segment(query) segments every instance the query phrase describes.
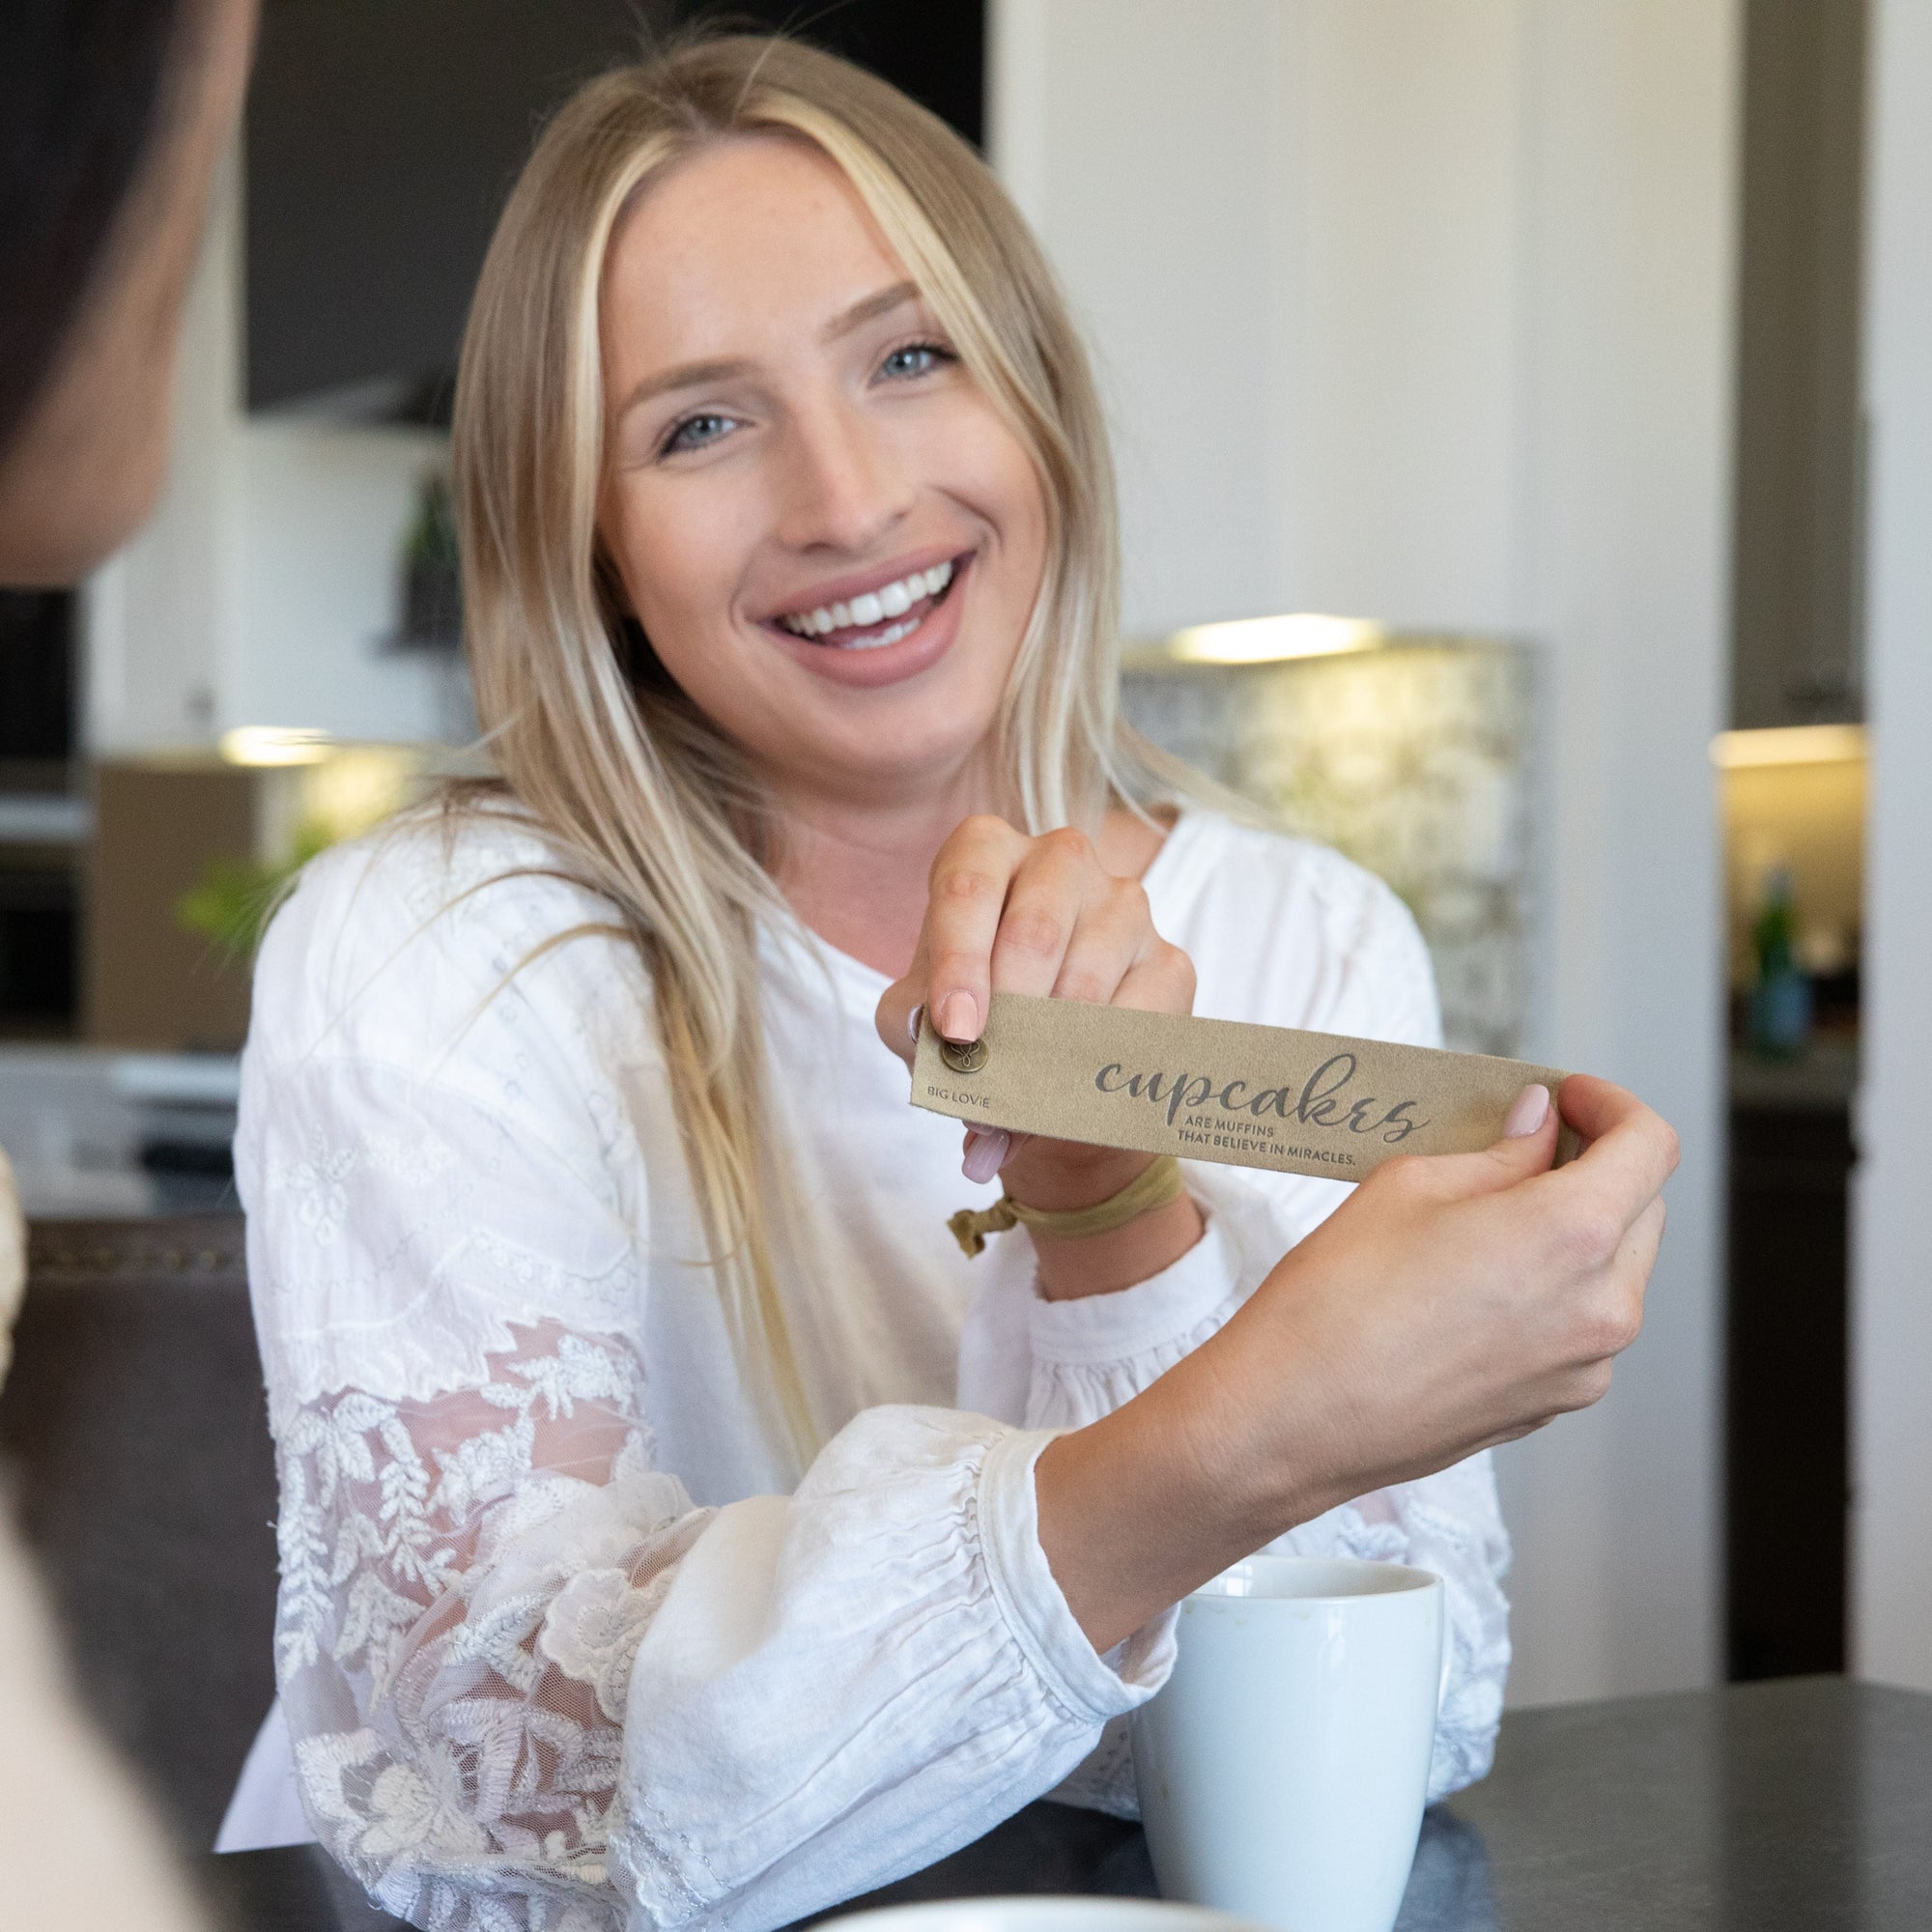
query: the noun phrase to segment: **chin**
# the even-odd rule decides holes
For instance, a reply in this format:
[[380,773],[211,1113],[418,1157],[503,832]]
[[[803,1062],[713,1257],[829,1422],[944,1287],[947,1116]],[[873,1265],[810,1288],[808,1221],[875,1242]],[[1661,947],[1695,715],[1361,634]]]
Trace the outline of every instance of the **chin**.
[[836,775],[839,788],[860,790],[870,796],[909,799],[947,790],[985,744],[993,731],[990,712],[978,729],[960,729],[956,713],[946,719],[929,721],[878,719],[861,734],[839,734],[807,768]]

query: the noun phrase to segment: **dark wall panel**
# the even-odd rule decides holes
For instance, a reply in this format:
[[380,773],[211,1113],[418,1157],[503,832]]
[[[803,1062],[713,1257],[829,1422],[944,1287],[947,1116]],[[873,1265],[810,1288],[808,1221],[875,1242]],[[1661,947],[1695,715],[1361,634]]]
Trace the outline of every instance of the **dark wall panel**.
[[[246,208],[248,400],[257,409],[327,398],[347,413],[379,417],[432,415],[442,407],[470,294],[497,212],[544,116],[582,79],[639,51],[648,32],[694,9],[624,0],[268,0],[247,124]],[[747,26],[788,27],[881,71],[978,141],[981,127],[984,14],[980,0],[848,0],[843,6],[765,3],[731,7],[728,17]]]
[[0,790],[18,787],[14,766],[59,764],[72,756],[74,730],[72,677],[73,602],[72,593],[28,591],[0,587]]

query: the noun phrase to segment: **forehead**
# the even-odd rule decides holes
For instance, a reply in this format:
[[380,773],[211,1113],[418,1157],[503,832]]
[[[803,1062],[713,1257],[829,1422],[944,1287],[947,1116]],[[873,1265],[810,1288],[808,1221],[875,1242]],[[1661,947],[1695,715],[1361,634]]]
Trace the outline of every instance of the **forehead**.
[[728,136],[705,146],[652,184],[624,216],[606,258],[602,297],[606,355],[640,375],[642,362],[755,354],[761,341],[825,319],[906,274],[844,174],[825,155],[802,141],[770,135]]

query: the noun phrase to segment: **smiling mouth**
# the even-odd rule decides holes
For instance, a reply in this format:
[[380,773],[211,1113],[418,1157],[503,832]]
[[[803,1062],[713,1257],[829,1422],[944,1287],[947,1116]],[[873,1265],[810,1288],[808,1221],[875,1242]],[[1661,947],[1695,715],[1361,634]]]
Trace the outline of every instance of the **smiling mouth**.
[[958,576],[958,560],[949,560],[849,600],[807,611],[783,613],[770,621],[808,643],[846,651],[874,651],[908,638],[946,598]]

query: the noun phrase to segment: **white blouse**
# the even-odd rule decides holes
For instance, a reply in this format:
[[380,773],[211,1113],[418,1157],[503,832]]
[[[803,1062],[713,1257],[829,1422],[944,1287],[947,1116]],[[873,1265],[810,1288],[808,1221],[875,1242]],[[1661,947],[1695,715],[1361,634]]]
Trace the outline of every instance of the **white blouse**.
[[[774,1260],[823,1448],[801,1476],[747,1376],[709,1271],[639,959],[595,895],[551,876],[534,834],[501,818],[394,829],[314,861],[261,950],[236,1155],[282,1491],[276,1665],[304,1806],[321,1838],[386,1909],[428,1927],[775,1927],[930,1863],[1040,1795],[1133,1814],[1124,1716],[1163,1683],[1172,1657],[1171,1616],[1098,1657],[1065,1607],[1037,1539],[1032,1465],[1053,1435],[1111,1411],[1209,1335],[1345,1191],[1342,1182],[1188,1164],[1207,1236],[1170,1270],[1125,1292],[1055,1304],[1038,1298],[1023,1231],[966,1261],[944,1221],[997,1193],[961,1178],[958,1124],[910,1108],[905,1070],[872,1030],[883,976],[795,930],[767,940],[763,964],[775,1136],[797,1181]],[[1385,887],[1326,849],[1188,812],[1146,874],[1156,925],[1196,960],[1202,1014],[1435,1043],[1438,1025],[1431,970],[1411,920]],[[1504,1536],[1486,1457],[1374,1495],[1296,1528],[1280,1548],[1417,1562],[1446,1578],[1452,1655],[1435,1748],[1435,1796],[1488,1769],[1508,1657]]]

